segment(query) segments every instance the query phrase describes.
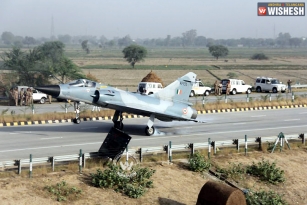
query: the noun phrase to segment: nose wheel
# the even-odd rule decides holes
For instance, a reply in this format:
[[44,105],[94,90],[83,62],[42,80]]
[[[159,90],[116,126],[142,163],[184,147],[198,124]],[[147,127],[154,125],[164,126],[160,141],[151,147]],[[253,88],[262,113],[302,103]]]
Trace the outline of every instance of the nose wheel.
[[148,126],[145,128],[145,132],[147,136],[150,136],[154,134],[155,133],[155,129],[154,126],[148,127]]

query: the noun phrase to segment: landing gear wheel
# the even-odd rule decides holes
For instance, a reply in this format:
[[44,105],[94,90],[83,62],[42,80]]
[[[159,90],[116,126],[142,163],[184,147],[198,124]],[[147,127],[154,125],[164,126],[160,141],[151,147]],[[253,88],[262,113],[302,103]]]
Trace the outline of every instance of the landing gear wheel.
[[73,121],[75,124],[80,124],[81,122],[82,121],[78,118],[74,118]]
[[155,128],[152,126],[150,129],[148,126],[145,128],[145,132],[147,136],[150,136],[154,134],[155,132]]
[[120,130],[123,130],[124,125],[123,124],[121,121],[117,121],[114,123],[114,127]]

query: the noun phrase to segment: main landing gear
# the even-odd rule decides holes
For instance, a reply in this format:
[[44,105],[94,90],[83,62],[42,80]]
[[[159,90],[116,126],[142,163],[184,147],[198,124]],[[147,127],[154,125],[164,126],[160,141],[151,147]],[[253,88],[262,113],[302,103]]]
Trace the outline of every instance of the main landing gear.
[[80,124],[81,120],[80,119],[80,102],[74,102],[74,108],[76,116],[73,120],[74,123],[76,124]]
[[[114,124],[114,128],[116,128],[120,130],[123,130],[124,126],[123,121],[122,123],[123,119],[122,112],[117,110],[116,110],[113,116],[113,118],[112,120]],[[152,113],[150,116],[149,122],[148,120],[147,127],[145,129],[145,134],[149,136],[153,135],[155,133],[155,129],[153,125],[155,117],[154,113],[153,115]]]

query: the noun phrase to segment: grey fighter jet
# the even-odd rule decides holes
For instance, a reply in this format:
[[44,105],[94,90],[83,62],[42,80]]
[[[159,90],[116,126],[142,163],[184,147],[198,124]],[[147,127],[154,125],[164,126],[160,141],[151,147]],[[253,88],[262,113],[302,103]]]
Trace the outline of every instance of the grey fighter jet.
[[188,101],[192,86],[196,79],[196,73],[189,72],[163,89],[156,93],[151,95],[145,95],[141,93],[134,93],[122,90],[85,79],[81,79],[65,84],[41,86],[34,88],[42,92],[59,98],[71,100],[77,103],[75,107],[76,117],[74,120],[75,123],[80,123],[78,112],[79,108],[78,103],[82,102],[116,110],[113,117],[114,127],[123,131],[123,112],[140,115],[148,116],[149,118],[145,132],[148,136],[155,134],[154,119],[156,118],[162,121],[171,121],[175,120],[180,121],[191,121],[198,122],[196,119],[197,115],[197,111],[191,107],[192,104]]

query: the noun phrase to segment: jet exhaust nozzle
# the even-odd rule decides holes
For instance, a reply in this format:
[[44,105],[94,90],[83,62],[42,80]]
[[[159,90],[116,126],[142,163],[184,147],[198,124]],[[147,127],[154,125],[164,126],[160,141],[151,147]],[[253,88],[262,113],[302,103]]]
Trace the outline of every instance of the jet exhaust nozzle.
[[35,89],[46,94],[50,95],[54,97],[58,97],[60,94],[60,90],[61,90],[59,85],[48,85],[44,86],[41,86],[35,87]]

